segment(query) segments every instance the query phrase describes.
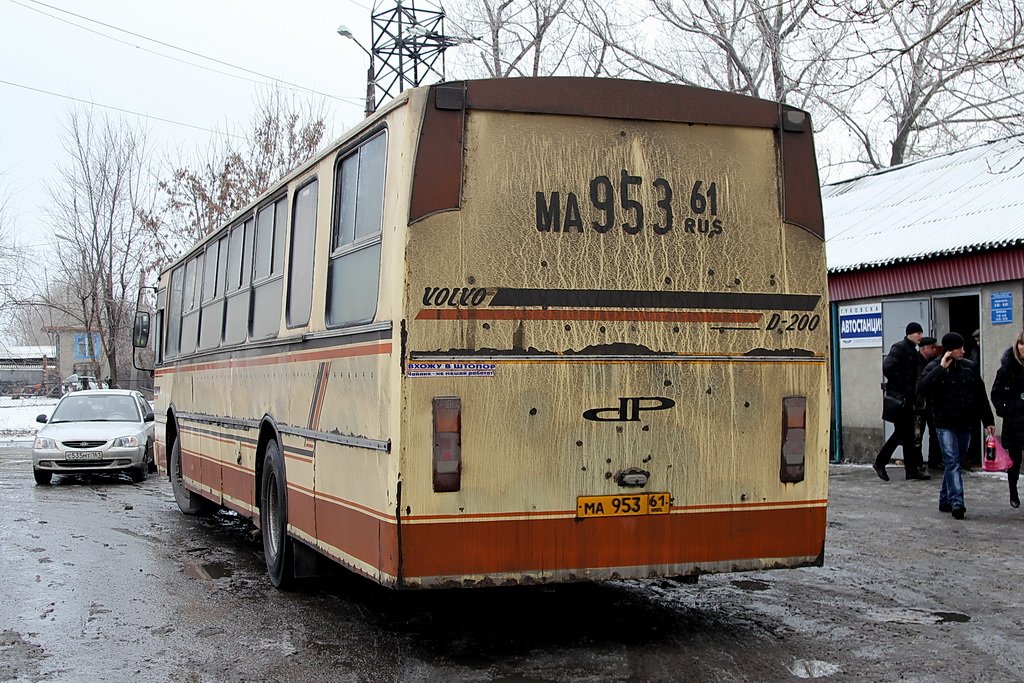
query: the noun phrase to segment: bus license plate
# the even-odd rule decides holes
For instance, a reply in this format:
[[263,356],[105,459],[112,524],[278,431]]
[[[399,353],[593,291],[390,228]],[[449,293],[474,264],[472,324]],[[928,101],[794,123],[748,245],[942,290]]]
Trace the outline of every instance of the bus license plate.
[[65,452],[65,460],[96,460],[101,459],[103,453],[96,451],[80,451],[76,452]]
[[671,496],[667,493],[643,493],[637,494],[595,496],[578,496],[576,518],[597,517],[630,516],[661,514],[668,514],[670,510]]

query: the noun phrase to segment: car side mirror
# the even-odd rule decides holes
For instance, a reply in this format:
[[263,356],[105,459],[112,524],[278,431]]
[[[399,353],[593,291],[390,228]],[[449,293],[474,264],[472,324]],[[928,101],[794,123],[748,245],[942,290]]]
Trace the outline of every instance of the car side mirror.
[[152,411],[148,411],[144,417],[144,422],[151,422],[155,421],[155,416],[153,412]]
[[47,415],[43,414],[39,414],[36,418],[36,422],[44,424],[48,422],[48,418]]

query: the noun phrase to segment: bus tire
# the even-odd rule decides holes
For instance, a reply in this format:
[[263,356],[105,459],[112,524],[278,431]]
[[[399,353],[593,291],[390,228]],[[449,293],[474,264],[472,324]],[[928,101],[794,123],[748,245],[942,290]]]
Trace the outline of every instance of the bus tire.
[[289,589],[294,582],[294,567],[292,559],[293,547],[287,532],[287,490],[284,463],[278,443],[273,440],[267,442],[260,486],[260,524],[266,563],[271,582],[276,588]]
[[187,489],[183,477],[180,444],[180,437],[173,441],[169,463],[169,475],[175,500],[181,512],[187,515],[198,515],[208,510],[210,506],[202,496]]

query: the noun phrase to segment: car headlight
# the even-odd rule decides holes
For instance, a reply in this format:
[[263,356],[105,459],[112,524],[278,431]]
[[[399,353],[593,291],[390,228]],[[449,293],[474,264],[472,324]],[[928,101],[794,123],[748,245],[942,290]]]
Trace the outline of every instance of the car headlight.
[[112,447],[118,448],[119,447],[137,447],[139,444],[139,439],[135,436],[124,436],[118,438],[113,441]]
[[56,450],[56,444],[53,439],[44,437],[36,437],[33,448],[37,450]]

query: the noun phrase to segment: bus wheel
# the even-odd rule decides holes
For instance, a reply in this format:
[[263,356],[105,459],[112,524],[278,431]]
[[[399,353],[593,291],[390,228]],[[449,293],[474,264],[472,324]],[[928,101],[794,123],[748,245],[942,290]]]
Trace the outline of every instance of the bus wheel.
[[294,581],[294,567],[292,561],[292,543],[287,534],[287,495],[284,465],[280,450],[276,440],[267,443],[260,488],[260,523],[266,563],[271,582],[277,588],[288,589]]
[[180,438],[173,441],[169,466],[169,474],[175,499],[180,510],[187,515],[197,515],[209,509],[209,504],[199,495],[187,489],[183,479],[180,445]]

